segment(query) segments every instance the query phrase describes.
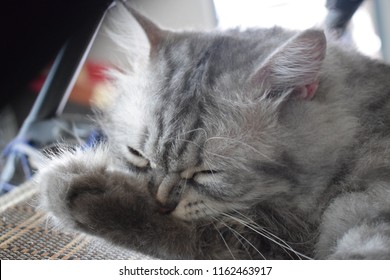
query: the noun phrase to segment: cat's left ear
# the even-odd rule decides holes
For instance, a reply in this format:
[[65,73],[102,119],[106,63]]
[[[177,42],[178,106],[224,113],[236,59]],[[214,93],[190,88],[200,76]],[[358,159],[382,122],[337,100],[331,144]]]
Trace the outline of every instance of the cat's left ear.
[[311,99],[314,95],[317,89],[319,72],[326,53],[326,39],[324,33],[319,30],[310,29],[297,34],[293,37],[269,56],[266,60],[250,79],[257,86],[265,87],[270,90],[270,94],[280,93],[288,90],[292,90],[292,92],[296,97],[306,99]]

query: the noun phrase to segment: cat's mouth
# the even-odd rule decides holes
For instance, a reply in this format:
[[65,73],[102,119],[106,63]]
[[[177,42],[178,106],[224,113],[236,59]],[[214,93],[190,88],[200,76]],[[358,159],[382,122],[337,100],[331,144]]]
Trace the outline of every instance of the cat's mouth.
[[164,207],[159,207],[158,212],[161,214],[165,214],[163,215],[169,214],[175,209]]
[[176,209],[176,205],[160,205],[157,210],[160,214],[166,215],[170,214]]

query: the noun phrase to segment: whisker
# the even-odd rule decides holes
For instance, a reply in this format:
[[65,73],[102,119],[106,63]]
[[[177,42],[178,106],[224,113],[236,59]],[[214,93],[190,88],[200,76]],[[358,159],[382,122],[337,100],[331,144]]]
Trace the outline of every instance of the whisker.
[[[248,217],[247,217],[241,213],[237,210],[232,210],[234,211],[238,214],[242,216],[243,218],[248,219],[249,222],[259,230],[263,230],[265,232],[283,243],[290,248],[291,248],[291,250],[295,251],[288,243],[265,228],[259,225],[254,221]],[[298,253],[304,256],[305,258],[310,259],[312,259],[311,258],[300,253]],[[300,256],[298,255],[297,255],[298,257]]]
[[[246,222],[235,217],[230,215],[224,214],[233,219],[241,223],[246,226],[253,231],[259,234],[278,245],[284,249],[288,250],[292,252],[297,255],[298,258],[302,257],[307,259],[311,259],[311,258],[295,250],[286,242],[277,236],[260,226],[255,223],[251,222]],[[285,252],[292,258],[292,257],[286,250]],[[241,215],[246,218],[247,218],[240,213],[238,212]]]
[[251,255],[245,245],[241,240],[242,239],[244,240],[265,260],[266,260],[265,256],[247,239],[244,236],[234,229],[221,220],[218,220],[214,217],[212,217],[221,223],[231,231],[237,239],[243,246],[245,249],[245,250],[250,257],[252,259],[253,259]]
[[292,249],[292,248],[289,244],[279,237],[275,235],[269,231],[265,228],[259,225],[254,221],[248,217],[247,217],[238,211],[239,210],[233,209],[233,211],[240,215],[244,218],[248,220],[249,223],[257,229],[260,230],[262,230],[273,237],[277,239],[283,243],[287,246]]
[[204,133],[206,138],[207,138],[207,133],[205,129],[203,128],[194,128],[196,129],[189,130],[185,132],[179,133],[178,135],[180,136],[188,134],[196,131],[200,131]]
[[201,146],[193,141],[179,138],[172,138],[172,140],[176,140],[189,143],[194,145],[195,146],[199,148],[201,148]]
[[218,136],[214,136],[216,137],[211,137],[207,139],[206,139],[205,143],[206,143],[211,140],[219,140],[232,141],[232,142],[240,144],[246,147],[251,149],[253,151],[259,154],[265,158],[273,162],[275,161],[275,160],[266,155],[254,147],[244,142],[240,141],[236,139],[226,137]]
[[214,223],[212,223],[214,227],[220,236],[226,247],[234,260],[235,260],[234,254],[232,252],[230,248],[222,234],[218,229]]
[[249,257],[253,260],[253,259],[245,244],[243,243],[242,239],[246,241],[247,245],[248,244],[258,252],[261,257],[265,260],[265,257],[258,251],[256,247],[241,234],[237,231],[231,227],[221,221],[220,221],[222,224],[232,232],[234,236],[240,243]]
[[[299,253],[292,248],[288,243],[279,237],[272,233],[268,230],[263,227],[260,226],[256,223],[255,222],[251,223],[247,223],[244,221],[242,222],[249,228],[255,232],[261,234],[255,230],[257,230],[262,232],[263,233],[262,235],[276,244],[282,247],[285,252],[292,258],[292,257],[288,251],[286,251],[286,249],[296,254],[296,256],[300,259],[301,259]],[[283,246],[278,242],[276,240],[280,241],[284,246]]]
[[[217,219],[216,217],[212,216],[211,216],[213,219],[220,223],[221,223],[231,231],[237,239],[242,245],[245,249],[245,250],[251,259],[253,259],[251,255],[245,245],[241,240],[241,238],[247,242],[264,260],[266,260],[265,256],[247,239],[240,233],[231,227],[227,224],[221,219]],[[209,206],[205,204],[204,205],[211,211],[217,213],[217,211],[213,209]]]
[[204,151],[206,155],[207,152],[207,154],[222,158],[222,159],[226,159],[230,160],[233,158],[226,156],[225,156],[215,153],[213,153],[209,151]]
[[265,232],[261,232],[260,230],[262,229],[257,229],[253,227],[248,223],[236,217],[223,213],[223,215],[225,215],[230,218],[242,224],[256,233],[264,237],[270,241],[278,245],[287,253],[292,260],[293,258],[289,252],[287,250],[293,251],[293,249],[292,248],[281,243],[277,241],[271,237],[267,235],[269,233]]

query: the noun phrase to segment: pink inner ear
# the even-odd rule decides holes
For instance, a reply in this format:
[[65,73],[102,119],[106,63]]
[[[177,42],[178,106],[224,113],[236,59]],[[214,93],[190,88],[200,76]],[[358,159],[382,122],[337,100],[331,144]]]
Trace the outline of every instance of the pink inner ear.
[[304,86],[301,90],[298,95],[299,98],[307,100],[311,100],[314,96],[318,88],[318,84],[319,84],[318,80],[316,80],[310,84]]

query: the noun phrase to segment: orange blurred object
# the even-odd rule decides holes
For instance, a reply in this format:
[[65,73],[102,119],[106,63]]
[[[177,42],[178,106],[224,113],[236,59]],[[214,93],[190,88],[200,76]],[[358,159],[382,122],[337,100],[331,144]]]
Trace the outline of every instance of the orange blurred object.
[[[106,81],[105,71],[108,69],[108,66],[88,61],[87,60],[80,72],[79,76],[70,94],[69,101],[81,105],[86,106],[90,106],[96,88]],[[47,75],[48,71],[44,71],[40,76],[29,85],[33,92],[39,93],[42,87]]]

